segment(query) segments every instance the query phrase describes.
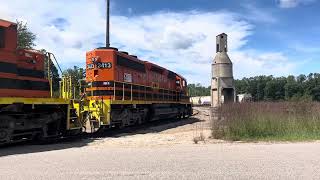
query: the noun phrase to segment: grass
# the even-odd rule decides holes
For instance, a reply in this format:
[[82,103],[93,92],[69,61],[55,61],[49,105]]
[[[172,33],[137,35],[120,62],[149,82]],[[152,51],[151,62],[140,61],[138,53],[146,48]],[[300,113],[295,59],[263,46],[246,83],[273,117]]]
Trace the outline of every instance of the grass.
[[204,133],[200,133],[200,135],[198,136],[193,138],[194,143],[197,144],[198,144],[199,141],[203,141],[205,144],[205,138],[203,134]]
[[312,102],[255,102],[257,103],[226,104],[221,107],[218,111],[219,118],[213,122],[213,128],[212,135],[214,138],[230,140],[236,141],[240,140],[249,141],[297,141],[316,140],[320,139],[320,103]]

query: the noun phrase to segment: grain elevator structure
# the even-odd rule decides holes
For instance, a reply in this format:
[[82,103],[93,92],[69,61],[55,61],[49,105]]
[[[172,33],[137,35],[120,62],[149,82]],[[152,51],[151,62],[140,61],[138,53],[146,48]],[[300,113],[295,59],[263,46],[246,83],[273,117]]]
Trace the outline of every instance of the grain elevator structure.
[[231,61],[227,53],[228,49],[227,34],[223,33],[217,36],[216,37],[216,55],[212,63],[212,68],[211,91],[211,106],[214,107],[218,107],[222,105],[220,104],[227,103],[231,103],[235,102],[236,98],[236,95],[233,74],[233,66]]

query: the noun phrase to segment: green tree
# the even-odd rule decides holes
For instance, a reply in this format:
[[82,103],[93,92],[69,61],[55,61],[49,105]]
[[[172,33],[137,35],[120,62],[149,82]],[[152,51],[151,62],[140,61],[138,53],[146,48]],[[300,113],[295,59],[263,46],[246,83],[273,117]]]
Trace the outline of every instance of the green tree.
[[72,82],[76,83],[80,81],[78,80],[83,80],[81,79],[85,78],[84,73],[84,69],[82,68],[77,67],[77,66],[72,67],[74,68],[69,68],[63,72],[64,77],[65,76],[69,76],[72,77]]
[[[36,36],[34,33],[30,31],[27,25],[28,24],[21,21],[17,21],[17,25],[18,43],[18,48],[25,49],[32,49],[35,45]],[[47,55],[47,51],[44,49],[43,49],[39,51],[45,56],[44,69],[44,77],[47,78],[49,73],[50,73],[50,77],[52,77],[52,83],[53,87],[54,95],[57,96],[59,89],[59,81],[62,79],[60,79],[58,70],[51,60],[48,59]],[[50,63],[50,72],[48,72],[48,63]]]
[[190,95],[191,97],[198,96],[209,96],[210,94],[210,85],[209,87],[205,87],[203,86],[199,83],[197,84],[188,84],[189,97]]
[[311,90],[312,94],[311,97],[312,95],[312,100],[316,101],[320,101],[320,85],[318,85]]
[[246,78],[241,79],[243,80],[235,80],[235,85],[237,88],[237,93],[240,94],[247,93],[249,90],[249,86],[248,79]]
[[276,78],[271,76],[259,76],[247,78],[240,79],[235,81],[236,89],[238,93],[251,93],[255,101],[270,100],[270,101],[277,100],[305,100],[310,101],[308,100],[320,101],[320,95],[319,91],[320,85],[320,73],[311,73],[308,75],[300,75],[296,77],[295,76],[281,77]]
[[17,25],[18,43],[18,48],[25,49],[32,49],[35,45],[36,35],[30,31],[27,25],[28,24],[21,21],[17,21]]
[[80,68],[76,66],[72,67],[74,68],[69,68],[63,72],[63,76],[70,77],[71,77],[72,83],[72,85],[75,89],[75,94],[76,96],[74,97],[78,98],[81,96],[79,96],[80,94],[79,89],[81,81],[79,80],[83,80],[85,77],[85,70],[82,68]]
[[268,100],[284,100],[285,96],[285,91],[284,87],[286,83],[286,79],[285,77],[281,77],[279,78],[275,78],[267,82],[265,88],[265,99]]
[[296,99],[302,97],[303,94],[301,92],[301,87],[300,85],[296,80],[294,76],[288,76],[287,78],[287,82],[284,87],[285,91],[285,99],[287,100],[291,100],[292,98]]
[[307,78],[305,75],[302,74],[297,77],[297,82],[301,84],[305,82]]

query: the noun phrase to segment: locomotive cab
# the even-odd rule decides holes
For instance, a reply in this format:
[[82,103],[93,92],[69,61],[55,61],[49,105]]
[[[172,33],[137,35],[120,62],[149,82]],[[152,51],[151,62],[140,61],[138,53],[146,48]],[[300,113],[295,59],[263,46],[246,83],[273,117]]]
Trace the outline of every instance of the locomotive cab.
[[114,72],[113,74],[114,68],[113,64],[114,66],[115,59],[113,51],[115,51],[112,49],[97,49],[87,53],[86,60],[86,78],[87,82],[91,83],[94,82],[106,82],[112,80],[114,77]]

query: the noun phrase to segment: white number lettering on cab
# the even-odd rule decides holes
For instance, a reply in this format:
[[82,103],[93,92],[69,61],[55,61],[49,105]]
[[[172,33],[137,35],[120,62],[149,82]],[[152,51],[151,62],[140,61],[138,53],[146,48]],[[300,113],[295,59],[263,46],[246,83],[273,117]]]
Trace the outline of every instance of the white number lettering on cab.
[[88,64],[87,67],[87,69],[93,69],[94,68],[94,64]]
[[101,62],[103,63],[97,63],[97,68],[102,69],[106,68],[107,69],[113,68],[112,67],[112,63],[110,62],[106,62],[108,63]]

